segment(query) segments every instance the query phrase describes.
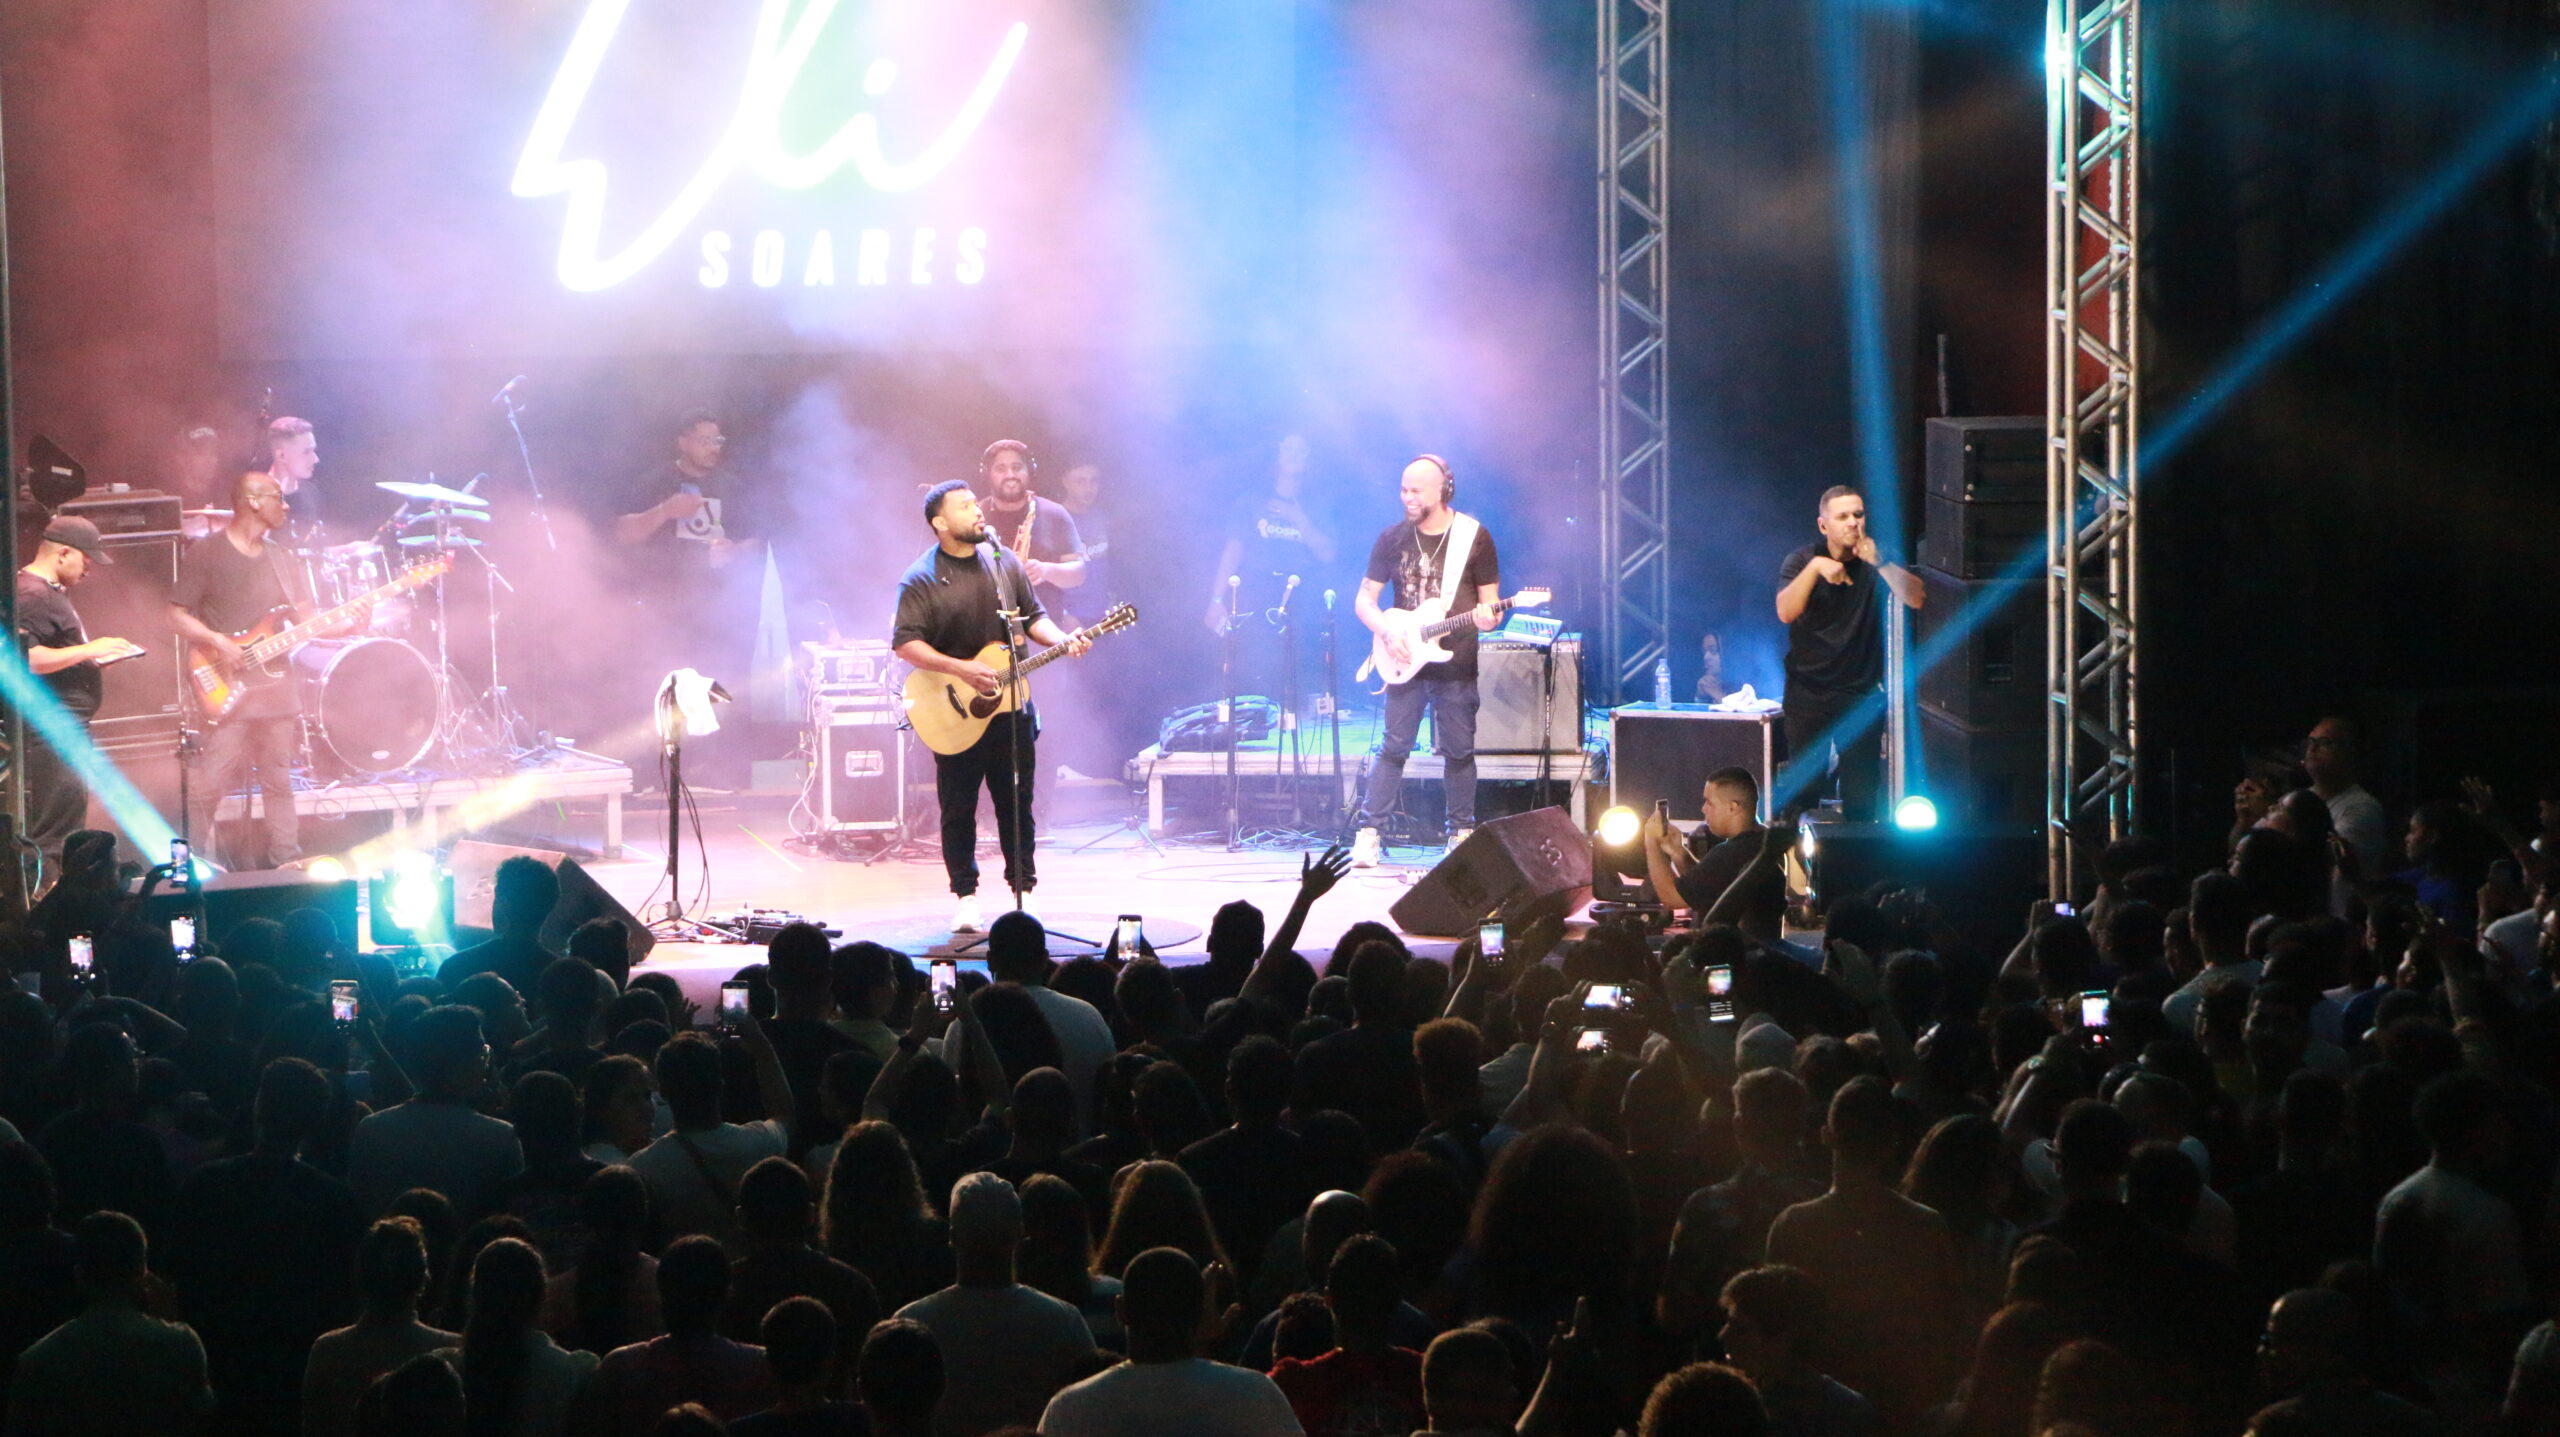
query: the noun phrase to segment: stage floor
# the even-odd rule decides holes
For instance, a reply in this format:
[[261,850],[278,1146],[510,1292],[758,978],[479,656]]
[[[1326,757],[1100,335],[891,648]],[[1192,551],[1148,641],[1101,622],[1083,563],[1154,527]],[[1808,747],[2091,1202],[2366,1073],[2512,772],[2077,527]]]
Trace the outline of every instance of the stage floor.
[[[844,941],[871,938],[919,955],[947,939],[952,901],[938,857],[914,850],[873,863],[834,859],[790,841],[787,802],[699,795],[702,837],[709,856],[707,888],[689,828],[682,860],[688,914],[715,917],[751,908],[787,909],[842,930]],[[1045,923],[1059,934],[1103,939],[1117,913],[1140,913],[1161,956],[1173,964],[1202,961],[1201,936],[1219,905],[1239,897],[1256,904],[1275,925],[1295,896],[1300,866],[1298,851],[1228,852],[1223,848],[1164,840],[1162,856],[1107,820],[1043,830],[1039,846],[1038,904]],[[1316,905],[1298,947],[1319,961],[1343,931],[1360,920],[1390,922],[1388,908],[1442,857],[1440,850],[1390,849],[1387,864],[1353,872]],[[653,917],[664,905],[665,829],[642,798],[625,830],[622,857],[580,861],[604,887],[634,912]],[[751,945],[661,942],[643,967],[675,974],[693,999],[709,1004],[719,983],[762,955]],[[506,841],[601,847],[602,815],[584,804],[561,816],[549,835],[512,831]],[[990,920],[1004,908],[1000,863],[987,843],[980,854],[982,904]],[[1453,944],[1415,939],[1415,952],[1445,958]],[[1075,846],[1097,837],[1103,841],[1080,853]]]

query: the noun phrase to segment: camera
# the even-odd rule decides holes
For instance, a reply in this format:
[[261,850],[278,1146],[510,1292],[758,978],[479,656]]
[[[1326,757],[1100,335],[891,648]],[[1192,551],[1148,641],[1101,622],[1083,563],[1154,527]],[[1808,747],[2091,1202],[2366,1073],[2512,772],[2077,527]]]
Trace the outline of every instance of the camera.
[[930,998],[934,1009],[939,1012],[954,1012],[958,996],[957,982],[958,974],[957,960],[942,958],[932,960],[930,967]]

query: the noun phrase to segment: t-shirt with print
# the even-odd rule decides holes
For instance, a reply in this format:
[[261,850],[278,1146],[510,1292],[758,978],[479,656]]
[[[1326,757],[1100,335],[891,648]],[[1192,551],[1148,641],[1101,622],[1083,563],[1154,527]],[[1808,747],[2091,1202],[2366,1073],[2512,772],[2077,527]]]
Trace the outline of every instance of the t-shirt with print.
[[714,540],[741,541],[756,534],[747,508],[737,501],[741,485],[732,470],[724,467],[696,477],[670,461],[646,472],[628,489],[619,514],[642,513],[681,493],[698,494],[706,501],[704,507],[689,517],[664,522],[631,551],[640,560],[633,570],[652,586],[688,593],[710,574],[710,546]]
[[[1415,522],[1409,520],[1384,529],[1373,546],[1365,578],[1390,587],[1394,598],[1387,607],[1412,610],[1428,599],[1438,599],[1451,530],[1435,536],[1422,534]],[[1479,523],[1472,546],[1460,568],[1460,594],[1451,597],[1451,611],[1472,607],[1483,586],[1499,584],[1498,556],[1490,530]],[[1468,623],[1438,640],[1451,651],[1451,659],[1424,667],[1418,678],[1473,678],[1477,671],[1478,631]]]

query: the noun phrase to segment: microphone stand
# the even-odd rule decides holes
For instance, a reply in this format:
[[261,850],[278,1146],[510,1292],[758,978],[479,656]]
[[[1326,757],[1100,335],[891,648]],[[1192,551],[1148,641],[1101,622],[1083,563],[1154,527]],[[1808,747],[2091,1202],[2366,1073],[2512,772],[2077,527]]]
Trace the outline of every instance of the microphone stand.
[[1012,732],[1012,750],[1007,760],[1012,778],[1010,802],[1014,840],[1021,845],[1020,862],[1012,852],[1003,852],[1015,909],[1019,911],[1024,890],[1012,883],[1028,865],[1031,849],[1024,790],[1027,784],[1026,763],[1029,753],[1027,702],[1027,676],[1020,670],[1027,642],[1020,608],[1005,606],[997,611],[1006,628],[1008,659],[1003,685],[1012,708],[1009,720]]
[[1342,777],[1341,726],[1337,686],[1338,664],[1336,655],[1337,619],[1334,590],[1327,589],[1324,596],[1326,609],[1324,648],[1324,680],[1323,713],[1328,725],[1331,751],[1331,765],[1328,804],[1334,819],[1337,839],[1347,836],[1341,832],[1344,809]]
[[1219,710],[1219,720],[1227,741],[1225,822],[1227,831],[1226,851],[1235,852],[1241,849],[1239,754],[1241,734],[1237,686],[1240,678],[1237,665],[1240,622],[1238,610],[1238,580],[1230,575],[1228,612],[1223,633],[1223,694]]
[[547,512],[546,504],[519,419],[522,409],[513,395],[514,384],[510,383],[497,397],[504,408],[507,422],[518,445],[520,457],[528,479],[535,515],[543,530],[547,548],[556,552],[558,545]]
[[1290,790],[1293,827],[1303,829],[1305,822],[1303,783],[1305,775],[1297,711],[1299,697],[1295,653],[1295,629],[1289,603],[1299,580],[1292,575],[1279,607],[1268,616],[1279,628],[1282,641],[1283,670],[1282,677],[1283,698],[1280,713],[1281,741],[1286,747],[1291,775]]

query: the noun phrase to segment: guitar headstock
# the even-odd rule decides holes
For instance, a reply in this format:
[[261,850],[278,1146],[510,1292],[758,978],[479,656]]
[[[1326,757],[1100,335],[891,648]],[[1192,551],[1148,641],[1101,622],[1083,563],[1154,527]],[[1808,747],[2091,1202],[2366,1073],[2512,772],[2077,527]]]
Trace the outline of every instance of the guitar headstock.
[[1552,591],[1545,587],[1530,587],[1518,591],[1509,602],[1512,607],[1533,609],[1546,607],[1552,600]]
[[399,582],[415,585],[427,582],[450,571],[456,558],[452,552],[444,552],[411,565],[403,571]]
[[1083,630],[1088,637],[1097,637],[1127,628],[1135,624],[1138,619],[1138,612],[1134,604],[1124,601],[1115,604],[1103,614],[1101,618]]

